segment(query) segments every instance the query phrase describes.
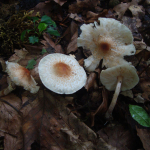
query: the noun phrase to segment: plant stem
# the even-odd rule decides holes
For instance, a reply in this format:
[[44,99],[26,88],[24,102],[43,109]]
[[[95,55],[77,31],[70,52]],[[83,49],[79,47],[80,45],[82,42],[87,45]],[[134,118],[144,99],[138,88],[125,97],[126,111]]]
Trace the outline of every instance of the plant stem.
[[116,104],[118,96],[120,92],[122,83],[122,76],[118,76],[117,83],[114,95],[110,105],[105,115],[106,119],[112,120],[112,112]]

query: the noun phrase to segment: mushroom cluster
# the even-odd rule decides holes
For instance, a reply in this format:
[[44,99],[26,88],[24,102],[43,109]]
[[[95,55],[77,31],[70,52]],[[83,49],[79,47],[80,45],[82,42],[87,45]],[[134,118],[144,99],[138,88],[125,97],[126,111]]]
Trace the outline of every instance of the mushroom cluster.
[[92,56],[91,56],[84,61],[85,68],[89,71],[94,71],[95,69],[98,65],[100,60],[103,59],[103,65],[107,67],[112,67],[118,65],[124,64],[128,64],[128,62],[123,59],[124,56],[129,55],[134,55],[136,51],[134,46],[133,43],[133,37],[131,31],[127,27],[116,20],[111,18],[100,18],[98,19],[100,23],[100,25],[96,22],[88,24],[83,24],[81,27],[82,32],[80,36],[79,38],[78,36],[77,43],[78,47],[82,46],[82,47],[90,50],[92,54]]
[[134,55],[136,51],[136,50],[133,44],[133,37],[131,31],[126,26],[122,24],[118,21],[114,19],[108,18],[99,18],[99,23],[96,22],[88,24],[83,24],[81,27],[82,32],[80,36],[79,38],[78,36],[77,43],[78,47],[82,46],[82,47],[90,50],[92,54],[91,56],[84,60],[84,65],[87,71],[94,71],[98,66],[101,59],[103,59],[103,64],[107,69],[102,71],[100,75],[100,80],[101,82],[106,88],[107,89],[111,91],[115,91],[115,92],[110,105],[105,115],[107,119],[111,119],[112,117],[112,112],[115,106],[120,91],[123,91],[131,89],[139,82],[139,78],[136,72],[136,69],[130,63],[125,60],[124,61],[124,56],[129,55],[127,56]]

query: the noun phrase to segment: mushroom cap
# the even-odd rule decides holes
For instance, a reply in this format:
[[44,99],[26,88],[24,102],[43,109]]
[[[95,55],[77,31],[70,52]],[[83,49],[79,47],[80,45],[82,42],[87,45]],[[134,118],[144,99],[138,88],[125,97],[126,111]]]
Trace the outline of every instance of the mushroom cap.
[[[78,36],[77,43],[78,47],[81,46],[85,48],[90,50],[92,53],[93,57],[100,60],[100,59],[109,60],[110,57],[116,58],[114,61],[120,58],[124,59],[123,58],[123,56],[128,55],[134,55],[136,51],[136,50],[133,44],[133,37],[131,32],[128,27],[127,27],[116,20],[111,18],[99,18],[98,20],[100,21],[100,25],[96,22],[88,24],[83,24],[81,27],[82,32],[80,36],[79,38]],[[112,62],[110,61],[109,63],[105,64],[105,61],[103,62],[106,67],[110,67],[110,64],[112,67]],[[119,62],[121,63],[120,65],[123,63]]]
[[34,79],[30,74],[30,71],[27,69],[23,67],[17,63],[13,62],[6,62],[6,71],[11,79],[16,85],[24,87],[24,89],[30,91],[32,93],[37,93],[39,89],[39,85],[38,87],[37,84]]
[[86,74],[83,68],[83,67],[80,66],[76,59],[71,56],[66,55],[64,54],[57,53],[53,54],[50,54],[41,59],[41,60],[39,63],[38,70],[39,68],[39,75],[42,82],[48,89],[59,94],[71,94],[79,90],[80,89],[85,85],[87,78]]
[[86,70],[90,72],[95,70],[98,66],[100,62],[100,60],[95,59],[94,60],[93,55],[90,56],[86,59],[84,59],[84,66]]
[[114,91],[116,87],[117,83],[118,76],[121,76],[122,78],[121,92],[122,91],[123,91],[131,89],[139,82],[139,78],[136,72],[136,71],[135,67],[129,64],[124,64],[126,65],[120,65],[110,68],[107,69],[102,71],[100,75],[100,80],[103,85],[110,91]]

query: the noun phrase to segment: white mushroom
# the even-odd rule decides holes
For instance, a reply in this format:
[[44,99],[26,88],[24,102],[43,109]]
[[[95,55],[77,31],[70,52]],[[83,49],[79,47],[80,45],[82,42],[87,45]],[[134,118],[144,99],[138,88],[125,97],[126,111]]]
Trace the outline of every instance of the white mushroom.
[[38,87],[37,84],[34,79],[30,74],[30,71],[27,69],[23,67],[17,63],[11,62],[6,62],[6,71],[11,79],[16,85],[24,87],[24,89],[30,91],[32,93],[37,93],[39,89],[39,85]]
[[39,69],[39,75],[42,82],[48,89],[59,94],[71,94],[77,91],[83,87],[85,85],[87,78],[86,74],[83,68],[83,67],[80,66],[76,59],[71,56],[66,55],[64,54],[57,53],[53,54],[50,54],[41,59],[38,69]]
[[[127,62],[122,58],[126,55],[134,55],[136,50],[133,44],[133,37],[131,31],[126,26],[122,24],[118,21],[114,19],[110,18],[99,18],[98,20],[100,21],[100,25],[96,22],[88,24],[83,24],[81,27],[82,32],[80,36],[79,38],[78,36],[77,43],[78,47],[82,46],[83,47],[90,50],[91,51],[93,56],[96,60],[100,60],[103,59],[103,65],[107,66],[105,67],[110,67],[118,65],[127,64]],[[86,60],[85,62],[85,67],[86,65]],[[95,66],[97,65],[96,63]],[[94,66],[93,69],[95,68]]]
[[122,91],[129,90],[133,88],[139,81],[139,78],[136,72],[136,70],[133,65],[127,64],[125,65],[121,65],[103,70],[100,75],[100,80],[103,85],[110,91],[115,91],[113,98],[109,107],[106,113],[106,118],[111,118],[112,116],[112,112],[116,104],[118,96],[121,90]]
[[90,72],[90,71],[94,71],[98,66],[100,62],[100,60],[94,59],[94,57],[92,55],[90,56],[86,59],[84,61],[84,66],[86,70]]

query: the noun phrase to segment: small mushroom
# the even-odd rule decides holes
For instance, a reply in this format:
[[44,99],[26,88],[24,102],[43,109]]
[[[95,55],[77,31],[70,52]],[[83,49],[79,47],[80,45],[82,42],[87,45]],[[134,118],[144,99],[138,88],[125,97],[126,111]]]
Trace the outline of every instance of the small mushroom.
[[56,93],[61,94],[71,94],[77,91],[83,87],[85,85],[87,78],[86,74],[83,68],[83,66],[82,68],[74,57],[63,54],[57,53],[53,53],[55,54],[50,54],[41,59],[41,60],[39,63],[38,70],[39,68],[39,75],[42,82],[47,88]]
[[37,93],[39,89],[39,85],[38,87],[37,84],[34,79],[30,74],[30,71],[27,69],[23,67],[17,63],[11,62],[6,62],[6,71],[11,79],[16,85],[24,87],[24,89],[30,91],[32,93]]
[[100,80],[103,85],[110,91],[115,91],[113,98],[109,107],[106,113],[106,118],[108,119],[112,118],[112,112],[116,104],[118,96],[120,92],[120,91],[124,91],[132,89],[139,81],[139,78],[136,72],[136,71],[135,67],[129,64],[124,64],[126,65],[121,65],[110,68],[107,69],[102,71],[100,75]]
[[[105,65],[107,67],[112,67],[118,65],[126,64],[129,62],[127,62],[122,58],[126,55],[134,55],[136,50],[133,44],[133,37],[131,31],[126,26],[122,24],[118,21],[114,19],[110,18],[99,18],[100,24],[99,24],[96,22],[88,24],[83,24],[81,27],[82,32],[80,36],[79,38],[78,36],[77,43],[78,47],[82,46],[84,48],[88,49],[92,52],[93,58],[100,61],[102,58],[103,60],[103,65]],[[93,69],[97,67],[96,66],[97,64],[95,62],[95,67],[93,67]],[[85,66],[87,66],[87,61],[85,61]],[[92,65],[92,61],[91,59],[91,63]],[[89,65],[89,60],[88,63]]]

